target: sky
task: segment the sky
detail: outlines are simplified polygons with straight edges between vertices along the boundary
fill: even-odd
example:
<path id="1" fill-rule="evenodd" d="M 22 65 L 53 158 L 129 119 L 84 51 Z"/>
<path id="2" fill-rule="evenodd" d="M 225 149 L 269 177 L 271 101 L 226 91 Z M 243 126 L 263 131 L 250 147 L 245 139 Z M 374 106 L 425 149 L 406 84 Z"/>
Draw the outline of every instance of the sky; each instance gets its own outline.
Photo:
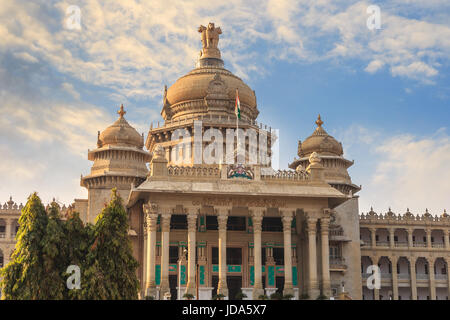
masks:
<path id="1" fill-rule="evenodd" d="M 0 202 L 5 203 L 11 195 L 15 201 L 25 203 L 29 194 L 36 190 L 45 203 L 54 198 L 68 206 L 76 198 L 87 198 L 87 191 L 80 186 L 80 174 L 87 175 L 93 162 L 87 160 L 87 150 L 96 148 L 97 132 L 103 130 L 117 118 L 116 110 L 123 103 L 127 112 L 126 118 L 138 131 L 147 135 L 151 122 L 161 121 L 163 88 L 194 68 L 201 46 L 198 25 L 213 22 L 223 30 L 219 44 L 226 68 L 240 77 L 256 92 L 260 122 L 280 130 L 280 162 L 283 169 L 296 156 L 298 139 L 304 140 L 314 131 L 317 114 L 321 114 L 327 132 L 343 143 L 345 158 L 356 161 L 349 172 L 355 184 L 360 185 L 360 211 L 388 212 L 389 207 L 396 213 L 404 213 L 408 207 L 413 214 L 423 214 L 426 208 L 433 214 L 441 214 L 445 208 L 450 211 L 450 2 L 446 0 L 343 1 L 339 0 L 241 0 L 222 2 L 156 0 L 76 1 L 38 1 L 0 0 Z M 373 4 L 379 7 L 379 15 L 371 9 Z M 80 16 L 78 29 L 76 16 Z"/>

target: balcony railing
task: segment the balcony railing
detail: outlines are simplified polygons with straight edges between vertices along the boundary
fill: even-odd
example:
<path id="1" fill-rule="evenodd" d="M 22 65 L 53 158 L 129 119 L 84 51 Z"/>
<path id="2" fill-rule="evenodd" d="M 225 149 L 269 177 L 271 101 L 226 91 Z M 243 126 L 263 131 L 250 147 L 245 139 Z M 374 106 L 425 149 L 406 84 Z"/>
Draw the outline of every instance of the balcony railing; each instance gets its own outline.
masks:
<path id="1" fill-rule="evenodd" d="M 345 262 L 345 259 L 341 257 L 330 257 L 329 259 L 330 269 L 347 269 L 347 266 Z"/>
<path id="2" fill-rule="evenodd" d="M 427 244 L 425 243 L 414 242 L 413 245 L 413 247 L 427 247 Z"/>
<path id="3" fill-rule="evenodd" d="M 397 273 L 397 278 L 400 279 L 410 279 L 410 274 L 408 273 L 399 273 L 398 275 Z"/>
<path id="4" fill-rule="evenodd" d="M 438 280 L 444 280 L 448 279 L 448 278 L 447 274 L 435 274 L 435 279 Z"/>
<path id="5" fill-rule="evenodd" d="M 429 279 L 429 275 L 427 274 L 418 273 L 417 275 L 416 273 L 416 279 L 421 280 L 425 280 Z"/>
<path id="6" fill-rule="evenodd" d="M 389 242 L 383 241 L 377 241 L 376 244 L 378 246 L 389 247 Z"/>
<path id="7" fill-rule="evenodd" d="M 390 279 L 392 278 L 392 274 L 390 273 L 381 273 L 380 275 L 382 279 Z"/>
<path id="8" fill-rule="evenodd" d="M 371 240 L 362 240 L 362 246 L 365 247 L 371 247 L 371 244 L 372 246 Z"/>
<path id="9" fill-rule="evenodd" d="M 442 243 L 432 243 L 432 247 L 435 248 L 444 248 L 445 245 Z"/>
<path id="10" fill-rule="evenodd" d="M 395 242 L 395 247 L 408 247 L 408 242 Z"/>

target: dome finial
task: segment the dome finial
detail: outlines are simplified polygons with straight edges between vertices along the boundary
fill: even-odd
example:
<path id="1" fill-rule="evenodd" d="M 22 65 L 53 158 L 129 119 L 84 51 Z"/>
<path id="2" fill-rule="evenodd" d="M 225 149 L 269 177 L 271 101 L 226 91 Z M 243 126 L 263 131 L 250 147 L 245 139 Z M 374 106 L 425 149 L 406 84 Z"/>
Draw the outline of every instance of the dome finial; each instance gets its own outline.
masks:
<path id="1" fill-rule="evenodd" d="M 200 58 L 216 58 L 220 59 L 221 56 L 219 48 L 218 50 L 219 35 L 223 33 L 220 27 L 216 27 L 214 23 L 210 22 L 207 26 L 200 25 L 197 32 L 201 33 L 202 49 Z"/>
<path id="2" fill-rule="evenodd" d="M 126 113 L 126 111 L 124 111 L 123 103 L 122 105 L 121 103 L 120 109 L 117 113 L 119 114 L 120 118 L 124 118 L 123 117 Z"/>
<path id="3" fill-rule="evenodd" d="M 321 118 L 320 114 L 319 114 L 317 119 L 315 123 L 316 123 L 318 127 L 321 127 L 324 122 L 321 120 Z"/>

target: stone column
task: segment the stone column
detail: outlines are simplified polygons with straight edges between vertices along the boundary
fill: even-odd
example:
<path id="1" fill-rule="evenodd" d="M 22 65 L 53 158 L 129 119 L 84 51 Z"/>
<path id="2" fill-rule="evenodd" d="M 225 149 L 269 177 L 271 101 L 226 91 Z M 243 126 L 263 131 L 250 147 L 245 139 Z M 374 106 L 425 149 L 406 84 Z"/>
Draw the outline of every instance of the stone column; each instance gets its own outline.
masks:
<path id="1" fill-rule="evenodd" d="M 390 246 L 391 249 L 395 247 L 395 243 L 394 239 L 395 235 L 395 229 L 393 228 L 389 228 L 389 232 Z"/>
<path id="2" fill-rule="evenodd" d="M 325 296 L 330 297 L 331 293 L 330 273 L 329 268 L 329 227 L 330 217 L 324 217 L 320 219 L 321 237 L 322 271 L 322 292 Z"/>
<path id="3" fill-rule="evenodd" d="M 435 280 L 434 263 L 434 259 L 433 257 L 429 257 L 427 258 L 429 273 L 429 282 L 430 296 L 431 300 L 436 300 L 436 284 Z"/>
<path id="4" fill-rule="evenodd" d="M 186 292 L 195 296 L 196 294 L 196 285 L 195 281 L 196 273 L 196 232 L 197 212 L 193 213 L 189 212 L 187 216 L 188 224 L 188 280 L 186 290 Z"/>
<path id="5" fill-rule="evenodd" d="M 309 264 L 308 271 L 309 269 L 308 287 L 308 294 L 311 299 L 316 299 L 319 294 L 318 282 L 317 275 L 317 261 L 316 238 L 316 230 L 317 218 L 311 217 L 307 217 L 307 222 L 308 244 L 308 254 Z"/>
<path id="6" fill-rule="evenodd" d="M 294 295 L 292 279 L 292 256 L 291 233 L 291 226 L 293 218 L 292 212 L 288 210 L 281 211 L 282 215 L 283 228 L 284 240 L 284 285 L 283 295 Z"/>
<path id="7" fill-rule="evenodd" d="M 416 258 L 414 257 L 410 257 L 410 268 L 411 286 L 411 299 L 413 300 L 417 300 L 417 292 L 416 273 L 416 265 L 415 267 L 416 262 Z"/>
<path id="8" fill-rule="evenodd" d="M 446 263 L 447 272 L 445 273 L 447 273 L 448 285 L 447 283 L 448 289 L 448 295 L 450 298 L 450 257 L 448 257 L 444 258 L 444 259 Z"/>
<path id="9" fill-rule="evenodd" d="M 444 234 L 444 239 L 445 249 L 450 249 L 449 236 L 449 230 L 447 229 L 445 229 L 443 230 Z"/>
<path id="10" fill-rule="evenodd" d="M 5 234 L 6 232 L 5 238 L 6 240 L 10 240 L 11 238 L 11 229 L 12 221 L 14 220 L 10 219 L 6 219 L 5 224 L 6 222 Z"/>
<path id="11" fill-rule="evenodd" d="M 166 212 L 161 215 L 161 232 L 162 230 L 161 239 L 162 252 L 161 267 L 161 273 L 160 294 L 160 299 L 163 299 L 165 293 L 170 292 L 169 277 L 169 256 L 170 226 L 171 214 Z"/>
<path id="12" fill-rule="evenodd" d="M 431 229 L 425 229 L 427 242 L 427 248 L 432 248 L 431 235 Z"/>
<path id="13" fill-rule="evenodd" d="M 371 233 L 371 245 L 372 247 L 376 247 L 376 228 L 369 228 L 369 229 Z"/>
<path id="14" fill-rule="evenodd" d="M 158 216 L 157 211 L 157 207 L 154 203 L 149 205 L 144 205 L 144 211 L 146 215 L 147 241 L 147 257 L 146 264 L 147 268 L 146 279 L 146 296 L 151 296 L 156 298 L 156 293 L 155 270 L 156 248 L 156 243 L 157 221 Z"/>
<path id="15" fill-rule="evenodd" d="M 396 256 L 391 256 L 393 257 L 390 257 L 392 269 L 392 280 L 393 296 L 393 300 L 398 300 L 398 285 L 397 270 L 397 266 L 398 260 Z"/>
<path id="16" fill-rule="evenodd" d="M 252 211 L 253 232 L 254 236 L 254 276 L 253 299 L 258 299 L 260 295 L 264 295 L 264 292 L 262 284 L 262 280 L 261 243 L 262 224 L 263 214 L 263 210 L 258 208 Z"/>
<path id="17" fill-rule="evenodd" d="M 413 248 L 414 245 L 413 240 L 413 235 L 414 229 L 412 228 L 407 228 L 408 236 L 408 246 L 409 248 Z"/>
<path id="18" fill-rule="evenodd" d="M 217 294 L 222 294 L 227 297 L 228 295 L 227 281 L 226 277 L 227 269 L 226 257 L 227 257 L 226 251 L 227 247 L 226 243 L 227 241 L 227 223 L 228 217 L 226 209 L 219 209 L 217 213 L 218 226 L 219 242 L 219 279 L 218 283 Z"/>

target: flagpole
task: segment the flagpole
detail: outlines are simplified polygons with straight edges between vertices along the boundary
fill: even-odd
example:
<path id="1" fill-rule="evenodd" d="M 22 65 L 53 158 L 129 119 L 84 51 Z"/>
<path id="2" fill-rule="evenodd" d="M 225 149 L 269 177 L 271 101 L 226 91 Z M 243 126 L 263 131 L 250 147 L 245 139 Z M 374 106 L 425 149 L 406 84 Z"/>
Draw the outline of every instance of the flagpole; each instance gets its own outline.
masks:
<path id="1" fill-rule="evenodd" d="M 237 138 L 236 147 L 236 160 L 238 163 L 239 147 L 239 125 L 238 127 L 239 115 L 238 117 L 239 113 L 237 111 L 236 114 L 236 140 Z M 235 98 L 236 107 L 237 109 L 238 92 L 238 88 L 236 88 L 236 100 Z"/>

